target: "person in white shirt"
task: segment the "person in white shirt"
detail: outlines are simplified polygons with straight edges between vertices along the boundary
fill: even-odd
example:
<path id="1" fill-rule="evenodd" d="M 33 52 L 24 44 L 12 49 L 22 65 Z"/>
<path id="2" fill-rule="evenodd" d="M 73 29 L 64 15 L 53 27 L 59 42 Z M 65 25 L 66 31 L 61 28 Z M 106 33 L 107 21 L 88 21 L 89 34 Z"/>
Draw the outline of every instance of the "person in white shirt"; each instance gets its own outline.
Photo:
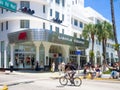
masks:
<path id="1" fill-rule="evenodd" d="M 13 72 L 13 64 L 11 60 L 9 63 L 10 68 L 10 72 Z"/>

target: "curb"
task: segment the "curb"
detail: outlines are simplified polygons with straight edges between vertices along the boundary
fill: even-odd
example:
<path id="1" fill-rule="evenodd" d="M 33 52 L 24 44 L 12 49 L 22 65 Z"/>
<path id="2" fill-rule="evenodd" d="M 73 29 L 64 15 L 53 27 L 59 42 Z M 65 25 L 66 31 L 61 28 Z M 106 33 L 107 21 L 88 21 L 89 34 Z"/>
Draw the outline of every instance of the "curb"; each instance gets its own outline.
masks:
<path id="1" fill-rule="evenodd" d="M 115 81 L 119 81 L 120 83 L 120 79 L 116 79 L 104 78 L 93 78 L 95 79 L 85 78 L 88 80 L 106 80 Z M 59 79 L 61 77 L 49 77 L 52 79 Z M 85 79 L 84 78 L 80 76 L 81 79 Z"/>

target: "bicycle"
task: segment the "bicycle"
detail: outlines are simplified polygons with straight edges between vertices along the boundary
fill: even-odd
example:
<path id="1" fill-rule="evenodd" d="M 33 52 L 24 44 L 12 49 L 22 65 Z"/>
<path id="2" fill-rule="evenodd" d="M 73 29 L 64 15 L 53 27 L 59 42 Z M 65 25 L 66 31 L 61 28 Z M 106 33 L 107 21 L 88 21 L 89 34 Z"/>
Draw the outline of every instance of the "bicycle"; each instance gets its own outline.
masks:
<path id="1" fill-rule="evenodd" d="M 60 77 L 59 79 L 59 83 L 64 86 L 68 84 L 68 81 L 71 81 L 69 82 L 75 86 L 80 86 L 82 83 L 81 77 L 80 79 L 79 77 L 75 75 L 72 79 L 72 81 L 69 75 L 67 74 L 69 73 L 65 74 L 65 75 Z"/>

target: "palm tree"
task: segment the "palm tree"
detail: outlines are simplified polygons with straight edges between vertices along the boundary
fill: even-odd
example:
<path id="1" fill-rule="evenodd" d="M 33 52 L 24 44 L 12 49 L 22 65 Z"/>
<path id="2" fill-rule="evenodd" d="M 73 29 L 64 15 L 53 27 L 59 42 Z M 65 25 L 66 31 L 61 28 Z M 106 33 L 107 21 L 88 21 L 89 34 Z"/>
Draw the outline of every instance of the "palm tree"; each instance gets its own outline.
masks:
<path id="1" fill-rule="evenodd" d="M 111 12 L 112 21 L 113 29 L 114 36 L 115 44 L 118 45 L 120 45 L 118 43 L 116 31 L 116 26 L 115 22 L 114 9 L 114 5 L 113 1 L 115 0 L 110 0 Z M 119 49 L 116 49 L 117 51 L 119 61 L 120 63 L 120 60 Z M 120 67 L 120 66 L 119 65 L 119 67 Z"/>
<path id="2" fill-rule="evenodd" d="M 104 21 L 96 25 L 97 27 L 97 36 L 98 40 L 102 42 L 103 58 L 103 64 L 106 64 L 106 47 L 107 39 L 110 38 L 108 39 L 113 38 L 113 36 L 112 25 L 106 21 Z"/>
<path id="3" fill-rule="evenodd" d="M 94 39 L 96 32 L 95 24 L 88 23 L 90 24 L 86 24 L 82 32 L 82 36 L 86 39 L 91 38 L 92 42 L 92 49 L 90 53 L 91 53 L 90 56 L 91 54 L 91 59 L 90 60 L 91 64 L 93 64 L 94 50 Z"/>

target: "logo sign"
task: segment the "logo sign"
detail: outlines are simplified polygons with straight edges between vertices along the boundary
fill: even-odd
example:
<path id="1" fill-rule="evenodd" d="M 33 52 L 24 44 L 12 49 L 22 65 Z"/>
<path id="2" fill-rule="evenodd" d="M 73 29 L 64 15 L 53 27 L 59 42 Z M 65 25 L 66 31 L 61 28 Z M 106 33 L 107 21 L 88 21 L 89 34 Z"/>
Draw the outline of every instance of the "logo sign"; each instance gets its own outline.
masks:
<path id="1" fill-rule="evenodd" d="M 0 7 L 1 7 L 5 9 L 7 9 L 11 11 L 16 12 L 17 4 L 13 2 L 6 0 L 0 0 Z"/>
<path id="2" fill-rule="evenodd" d="M 77 55 L 81 55 L 81 51 L 79 50 L 78 50 L 74 53 Z"/>
<path id="3" fill-rule="evenodd" d="M 21 32 L 18 36 L 18 40 L 26 40 L 27 38 L 27 33 L 25 32 Z"/>

